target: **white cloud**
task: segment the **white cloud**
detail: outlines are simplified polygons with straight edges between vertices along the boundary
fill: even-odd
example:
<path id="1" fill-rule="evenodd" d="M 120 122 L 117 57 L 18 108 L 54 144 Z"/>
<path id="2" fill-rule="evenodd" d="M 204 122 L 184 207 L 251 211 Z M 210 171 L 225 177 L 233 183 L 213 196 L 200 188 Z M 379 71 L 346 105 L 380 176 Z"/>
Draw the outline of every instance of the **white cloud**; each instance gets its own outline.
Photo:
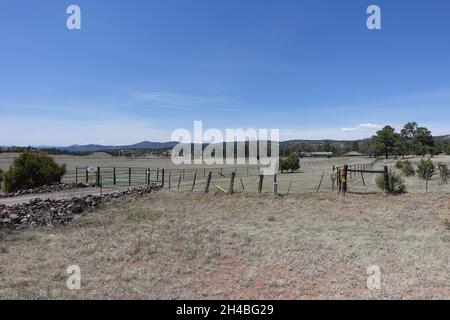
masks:
<path id="1" fill-rule="evenodd" d="M 382 127 L 381 125 L 369 123 L 364 123 L 366 124 L 360 124 L 355 127 L 349 128 L 341 128 L 341 131 L 346 132 L 369 132 L 381 129 Z"/>

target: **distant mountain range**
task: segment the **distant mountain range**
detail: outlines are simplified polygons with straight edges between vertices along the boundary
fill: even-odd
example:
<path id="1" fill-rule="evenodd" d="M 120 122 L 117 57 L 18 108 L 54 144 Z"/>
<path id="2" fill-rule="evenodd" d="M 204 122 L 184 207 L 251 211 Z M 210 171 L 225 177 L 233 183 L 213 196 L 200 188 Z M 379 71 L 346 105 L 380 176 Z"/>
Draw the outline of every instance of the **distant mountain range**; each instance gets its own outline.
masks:
<path id="1" fill-rule="evenodd" d="M 131 145 L 109 146 L 93 144 L 85 145 L 73 145 L 65 147 L 45 147 L 41 149 L 55 149 L 72 152 L 97 152 L 115 150 L 126 150 L 151 149 L 156 150 L 173 148 L 179 142 L 163 142 L 165 143 L 144 141 L 136 144 Z"/>
<path id="2" fill-rule="evenodd" d="M 39 146 L 38 149 L 56 149 L 65 151 L 78 153 L 89 152 L 98 152 L 114 150 L 150 150 L 170 149 L 179 143 L 177 142 L 154 142 L 144 141 L 142 142 L 130 145 L 108 146 L 95 144 L 83 145 L 73 145 L 65 147 L 51 146 Z M 370 143 L 371 138 L 365 138 L 367 139 L 353 140 L 332 140 L 328 139 L 318 140 L 292 140 L 280 142 L 280 148 L 289 148 L 307 146 L 317 146 L 328 142 L 332 145 L 339 146 L 348 146 L 355 142 L 365 145 Z M 445 140 L 450 140 L 450 135 L 445 135 L 443 136 L 436 136 L 435 139 L 440 141 Z"/>

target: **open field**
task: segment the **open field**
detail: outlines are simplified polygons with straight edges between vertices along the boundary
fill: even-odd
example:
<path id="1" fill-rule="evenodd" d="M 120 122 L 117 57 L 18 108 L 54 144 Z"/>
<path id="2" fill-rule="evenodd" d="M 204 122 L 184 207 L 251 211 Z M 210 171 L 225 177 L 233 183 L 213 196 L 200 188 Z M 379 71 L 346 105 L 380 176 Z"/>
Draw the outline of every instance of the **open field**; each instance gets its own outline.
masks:
<path id="1" fill-rule="evenodd" d="M 166 164 L 169 172 L 174 169 L 169 191 L 167 175 L 165 190 L 138 199 L 109 202 L 99 209 L 85 214 L 69 226 L 53 229 L 41 228 L 19 232 L 0 230 L 0 298 L 61 299 L 71 298 L 88 299 L 298 299 L 382 299 L 450 299 L 450 213 L 449 186 L 440 184 L 436 176 L 430 183 L 430 192 L 426 194 L 424 182 L 415 177 L 406 179 L 409 193 L 400 197 L 384 196 L 374 185 L 375 174 L 365 174 L 365 187 L 359 174 L 349 177 L 349 193 L 345 197 L 332 190 L 331 169 L 333 165 L 368 163 L 374 160 L 368 158 L 303 160 L 299 172 L 278 175 L 280 198 L 274 200 L 271 195 L 272 177 L 265 177 L 262 194 L 257 193 L 257 176 L 238 171 L 233 195 L 226 195 L 213 185 L 227 189 L 232 168 L 222 176 L 214 174 L 209 194 L 204 194 L 205 178 L 200 170 L 194 186 L 191 172 L 183 178 L 178 189 L 179 169 L 169 164 L 170 160 L 154 159 L 108 159 L 99 155 L 97 165 L 111 166 L 111 161 L 122 161 L 122 165 L 139 166 L 143 160 L 145 167 Z M 81 267 L 82 289 L 77 291 L 68 290 L 66 268 L 75 264 Z M 381 267 L 382 290 L 367 290 L 367 268 L 373 265 Z M 78 166 L 81 158 L 64 156 L 57 161 Z M 385 165 L 394 166 L 395 160 L 380 160 L 373 165 L 375 170 Z M 25 199 L 14 198 L 3 201 L 27 201 L 35 196 L 27 195 Z M 434 161 L 449 162 L 450 157 L 436 157 Z M 95 157 L 86 157 L 84 164 L 94 161 Z M 8 155 L 2 154 L 2 163 L 9 161 Z M 321 189 L 316 191 L 323 175 Z M 421 158 L 413 158 L 415 165 Z M 76 195 L 70 191 L 67 196 Z"/>
<path id="2" fill-rule="evenodd" d="M 131 181 L 133 186 L 145 184 L 145 172 L 147 168 L 152 169 L 150 176 L 152 182 L 161 181 L 161 171 L 157 174 L 157 168 L 165 169 L 165 178 L 166 188 L 170 184 L 171 189 L 178 189 L 178 183 L 181 175 L 180 190 L 191 191 L 194 177 L 196 176 L 194 191 L 203 191 L 209 169 L 214 172 L 212 182 L 224 188 L 228 187 L 230 172 L 237 171 L 237 177 L 235 189 L 242 191 L 242 183 L 246 192 L 256 192 L 258 182 L 257 178 L 258 172 L 256 165 L 217 165 L 213 166 L 199 165 L 188 165 L 176 166 L 171 160 L 152 157 L 142 158 L 113 157 L 105 153 L 96 153 L 89 156 L 53 156 L 57 162 L 66 164 L 68 173 L 63 180 L 72 182 L 76 181 L 75 168 L 79 166 L 78 175 L 78 182 L 85 182 L 83 166 L 102 167 L 102 176 L 105 187 L 112 187 L 112 168 L 117 167 L 117 187 L 128 186 L 129 179 L 128 174 L 128 168 L 132 168 L 132 177 Z M 279 193 L 307 193 L 317 191 L 320 183 L 320 191 L 332 191 L 331 175 L 333 166 L 342 166 L 346 164 L 371 164 L 375 159 L 366 157 L 354 157 L 350 158 L 337 158 L 325 159 L 305 158 L 300 160 L 300 169 L 294 173 L 278 174 Z M 353 174 L 349 179 L 349 191 L 360 193 L 371 193 L 380 192 L 377 188 L 375 182 L 376 174 L 364 174 L 365 187 L 361 175 Z M 414 176 L 405 178 L 408 192 L 413 193 L 425 193 L 425 181 Z M 429 183 L 429 192 L 438 193 L 450 193 L 450 184 L 446 185 L 441 184 L 438 176 L 434 176 Z M 19 154 L 5 153 L 0 153 L 0 169 L 7 170 L 14 159 Z M 381 170 L 386 165 L 393 169 L 397 160 L 391 159 L 377 161 L 372 169 Z M 272 177 L 266 177 L 263 187 L 263 192 L 271 192 L 272 184 Z M 447 163 L 450 167 L 450 156 L 437 156 L 432 159 L 436 163 L 441 162 Z M 408 158 L 413 162 L 415 169 L 420 161 L 420 157 Z M 95 174 L 89 174 L 89 183 L 95 183 Z M 322 174 L 324 178 L 321 185 Z M 218 173 L 223 172 L 223 177 Z"/>
<path id="3" fill-rule="evenodd" d="M 450 185 L 441 185 L 436 176 L 430 183 L 430 193 L 425 193 L 425 183 L 416 177 L 406 178 L 409 194 L 395 197 L 383 195 L 374 185 L 375 174 L 365 174 L 365 187 L 359 174 L 349 177 L 349 193 L 345 197 L 332 190 L 331 175 L 333 165 L 370 163 L 374 159 L 364 158 L 340 159 L 304 159 L 298 172 L 278 175 L 280 198 L 271 199 L 272 177 L 265 177 L 262 194 L 257 193 L 257 175 L 238 170 L 233 195 L 225 195 L 215 185 L 227 190 L 233 166 L 223 172 L 223 176 L 214 173 L 209 194 L 204 193 L 205 182 L 204 171 L 200 169 L 194 186 L 192 170 L 180 181 L 179 170 L 168 159 L 108 159 L 98 154 L 95 162 L 96 157 L 56 157 L 58 161 L 73 165 L 80 165 L 164 167 L 173 172 L 169 189 L 167 175 L 165 190 L 138 199 L 109 202 L 96 211 L 89 212 L 69 226 L 52 229 L 41 228 L 19 232 L 0 230 L 0 298 L 61 299 L 71 298 L 92 299 L 333 299 L 450 299 Z M 81 266 L 82 290 L 68 291 L 66 268 L 72 265 Z M 366 286 L 368 266 L 378 265 L 381 270 L 381 290 L 369 290 Z M 396 160 L 380 160 L 373 165 L 375 170 L 387 165 L 393 168 Z M 450 163 L 450 157 L 435 157 L 434 161 Z M 4 166 L 11 158 L 0 154 Z M 421 158 L 412 158 L 415 166 Z M 321 189 L 316 191 L 323 175 Z M 12 198 L 4 201 L 23 201 Z"/>
<path id="4" fill-rule="evenodd" d="M 365 298 L 436 299 L 450 298 L 450 226 L 444 219 L 450 219 L 450 201 L 447 196 L 431 194 L 392 196 L 349 194 L 346 198 L 333 193 L 293 194 L 273 201 L 269 194 L 238 193 L 230 196 L 164 190 L 137 200 L 111 203 L 96 211 L 88 214 L 71 226 L 51 230 L 39 229 L 17 233 L 2 232 L 0 246 L 0 298 L 76 298 L 163 299 L 294 298 L 317 299 Z M 66 287 L 66 268 L 70 265 L 80 265 L 83 289 L 70 292 Z M 375 264 L 381 268 L 381 290 L 366 289 L 367 267 Z"/>

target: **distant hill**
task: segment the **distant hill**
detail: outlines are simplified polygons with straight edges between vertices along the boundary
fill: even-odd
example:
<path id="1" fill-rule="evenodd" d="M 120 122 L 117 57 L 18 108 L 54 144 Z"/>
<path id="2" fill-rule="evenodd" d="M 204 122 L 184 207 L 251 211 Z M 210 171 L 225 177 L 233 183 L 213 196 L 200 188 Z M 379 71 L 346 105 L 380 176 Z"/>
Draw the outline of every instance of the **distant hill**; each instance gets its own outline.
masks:
<path id="1" fill-rule="evenodd" d="M 97 152 L 119 150 L 153 150 L 170 149 L 179 143 L 177 142 L 154 142 L 144 141 L 132 145 L 108 146 L 95 144 L 83 145 L 73 145 L 65 147 L 51 147 L 53 149 L 61 150 L 76 153 Z M 353 140 L 332 140 L 328 139 L 318 140 L 292 140 L 280 142 L 280 149 L 307 149 L 314 150 L 326 144 L 339 148 L 350 148 L 354 143 L 358 143 L 361 146 L 368 146 L 371 142 L 372 138 L 365 138 L 367 139 Z M 435 140 L 441 141 L 446 140 L 450 140 L 450 135 L 445 135 L 443 136 L 436 136 Z M 40 147 L 37 149 L 50 149 L 50 147 L 44 146 Z"/>
<path id="2" fill-rule="evenodd" d="M 150 149 L 154 150 L 165 149 L 173 148 L 178 142 L 163 142 L 165 143 L 144 141 L 136 144 L 131 145 L 111 146 L 107 146 L 94 144 L 84 145 L 73 145 L 65 147 L 52 147 L 55 149 L 72 152 L 95 152 L 115 150 L 140 150 L 138 149 L 146 150 L 150 150 Z M 41 149 L 46 149 L 45 147 Z"/>
<path id="3" fill-rule="evenodd" d="M 440 136 L 434 138 L 437 140 L 443 141 L 447 140 L 450 140 L 450 135 L 443 135 L 445 136 Z"/>

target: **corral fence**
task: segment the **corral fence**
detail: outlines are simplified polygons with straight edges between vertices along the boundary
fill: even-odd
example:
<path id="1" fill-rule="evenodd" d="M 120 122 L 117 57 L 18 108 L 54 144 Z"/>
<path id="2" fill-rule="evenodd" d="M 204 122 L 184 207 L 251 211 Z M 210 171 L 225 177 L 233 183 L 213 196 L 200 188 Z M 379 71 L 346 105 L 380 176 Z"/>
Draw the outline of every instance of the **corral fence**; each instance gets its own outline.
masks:
<path id="1" fill-rule="evenodd" d="M 210 172 L 212 177 L 220 179 L 226 178 L 232 174 L 249 177 L 258 175 L 260 170 L 260 166 L 240 166 L 226 167 L 170 169 L 133 167 L 92 167 L 86 166 L 84 167 L 76 167 L 74 172 L 67 176 L 66 180 L 74 181 L 77 183 L 93 184 L 95 185 L 125 187 L 149 185 L 153 183 L 159 184 L 170 189 L 176 184 L 178 189 L 188 181 L 188 183 L 193 182 L 204 180 L 207 178 Z"/>
<path id="2" fill-rule="evenodd" d="M 156 169 L 132 167 L 76 167 L 74 179 L 76 183 L 83 183 L 92 185 L 113 186 L 121 187 L 130 186 L 143 186 L 155 183 L 164 186 L 165 169 Z"/>
<path id="3" fill-rule="evenodd" d="M 374 163 L 361 163 L 329 167 L 330 162 L 324 160 L 318 167 L 308 167 L 292 173 L 279 173 L 274 176 L 267 176 L 261 175 L 259 166 L 244 165 L 220 167 L 174 168 L 111 167 L 90 166 L 78 167 L 65 179 L 67 180 L 105 187 L 133 187 L 154 184 L 158 184 L 169 190 L 199 192 L 208 192 L 213 190 L 230 194 L 236 192 L 263 193 L 271 193 L 275 196 L 279 195 L 286 195 L 290 193 L 306 193 L 324 191 L 330 191 L 338 189 L 347 191 L 350 184 L 352 191 L 358 191 L 360 187 L 365 187 L 370 183 L 373 191 L 377 191 L 376 187 L 365 179 L 365 174 L 374 173 L 386 173 L 382 171 L 373 169 Z M 328 178 L 331 183 L 327 183 Z"/>
<path id="4" fill-rule="evenodd" d="M 212 190 L 216 192 L 274 193 L 274 189 L 280 195 L 338 191 L 345 187 L 349 193 L 370 194 L 383 192 L 383 187 L 377 179 L 380 175 L 385 177 L 385 191 L 390 190 L 389 179 L 389 171 L 394 170 L 402 177 L 408 192 L 413 193 L 431 192 L 442 193 L 450 193 L 450 185 L 441 177 L 436 175 L 427 180 L 422 179 L 416 174 L 412 176 L 405 176 L 394 166 L 396 161 L 379 161 L 368 158 L 364 160 L 351 158 L 341 159 L 309 160 L 300 160 L 300 169 L 293 172 L 278 173 L 276 177 L 272 176 L 260 176 L 260 167 L 254 165 L 198 166 L 163 168 L 129 167 L 113 166 L 99 167 L 95 166 L 71 167 L 64 177 L 62 181 L 102 185 L 106 188 L 135 187 L 155 183 L 173 191 L 200 192 Z M 390 164 L 390 169 L 384 166 Z M 229 189 L 231 184 L 234 189 Z M 343 181 L 347 181 L 344 187 Z"/>
<path id="5" fill-rule="evenodd" d="M 360 178 L 363 187 L 367 187 L 366 179 L 364 174 L 382 174 L 384 177 L 384 193 L 390 193 L 389 174 L 389 166 L 384 166 L 382 170 L 377 170 L 373 169 L 374 163 L 370 163 L 368 164 L 345 165 L 341 167 L 333 167 L 332 184 L 332 189 L 335 190 L 335 184 L 339 191 L 345 194 L 349 189 L 349 182 L 356 178 Z"/>

